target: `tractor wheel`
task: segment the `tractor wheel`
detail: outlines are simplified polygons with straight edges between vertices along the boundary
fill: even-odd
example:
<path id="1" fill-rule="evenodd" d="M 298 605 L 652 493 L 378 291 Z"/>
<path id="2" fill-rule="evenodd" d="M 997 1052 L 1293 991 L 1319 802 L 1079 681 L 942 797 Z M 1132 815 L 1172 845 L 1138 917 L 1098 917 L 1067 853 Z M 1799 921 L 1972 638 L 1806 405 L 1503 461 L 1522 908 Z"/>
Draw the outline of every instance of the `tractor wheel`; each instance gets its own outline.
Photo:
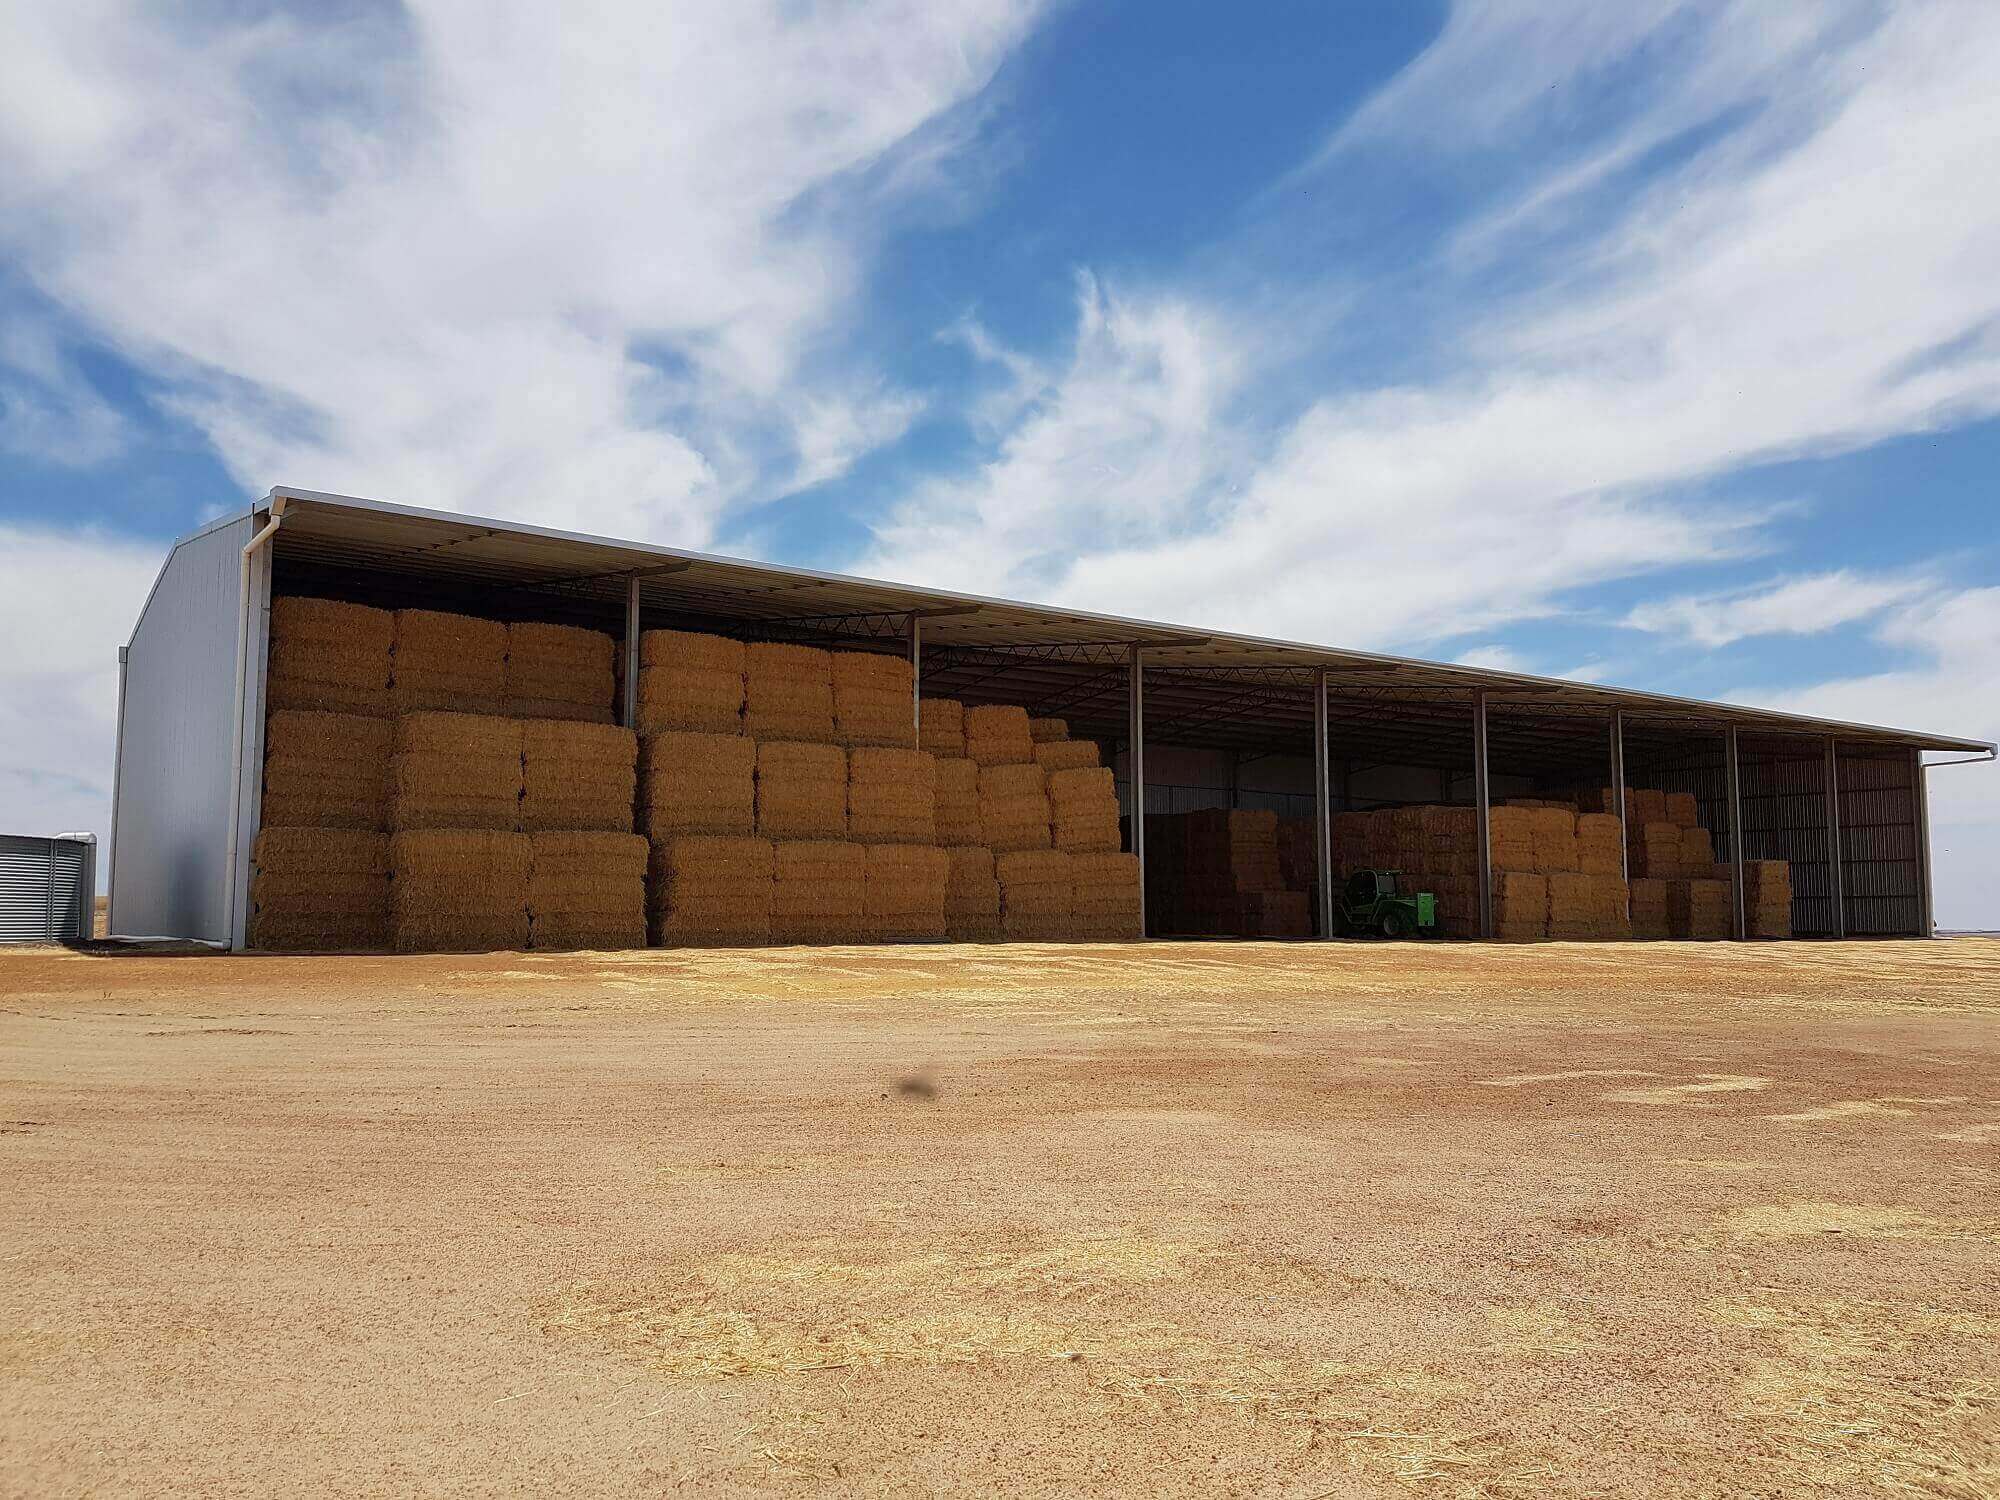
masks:
<path id="1" fill-rule="evenodd" d="M 1383 915 L 1380 925 L 1382 937 L 1392 939 L 1404 937 L 1409 931 L 1407 919 L 1399 912 L 1391 910 Z"/>

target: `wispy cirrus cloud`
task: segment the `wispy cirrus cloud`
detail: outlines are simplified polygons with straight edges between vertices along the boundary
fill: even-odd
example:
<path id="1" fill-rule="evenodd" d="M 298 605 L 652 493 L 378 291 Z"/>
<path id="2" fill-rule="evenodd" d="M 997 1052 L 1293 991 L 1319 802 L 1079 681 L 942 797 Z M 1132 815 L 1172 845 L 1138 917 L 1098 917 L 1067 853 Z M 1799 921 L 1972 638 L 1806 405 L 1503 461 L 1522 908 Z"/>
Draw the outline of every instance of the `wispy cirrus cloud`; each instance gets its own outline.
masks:
<path id="1" fill-rule="evenodd" d="M 1628 612 L 1621 623 L 1633 629 L 1675 637 L 1713 649 L 1756 636 L 1818 634 L 1879 616 L 1893 607 L 1934 594 L 1937 582 L 1923 575 L 1873 575 L 1850 569 L 1774 579 L 1746 589 L 1696 594 L 1681 594 L 1645 601 Z"/>

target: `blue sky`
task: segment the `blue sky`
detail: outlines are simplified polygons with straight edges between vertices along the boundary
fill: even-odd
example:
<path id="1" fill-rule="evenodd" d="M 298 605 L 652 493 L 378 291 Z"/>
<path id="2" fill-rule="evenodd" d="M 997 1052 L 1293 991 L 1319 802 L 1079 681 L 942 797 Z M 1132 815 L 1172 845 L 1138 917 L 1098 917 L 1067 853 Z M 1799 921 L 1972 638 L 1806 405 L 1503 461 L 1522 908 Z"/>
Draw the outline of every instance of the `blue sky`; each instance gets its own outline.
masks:
<path id="1" fill-rule="evenodd" d="M 2000 737 L 2000 276 L 2000 12 L 1985 3 L 1383 4 L 937 3 L 532 6 L 0 3 L 0 555 L 11 654 L 0 745 L 0 827 L 105 826 L 116 654 L 166 539 L 276 483 L 334 490 L 1155 616 Z M 2000 924 L 2000 774 L 1967 767 L 1934 775 L 1943 920 Z"/>

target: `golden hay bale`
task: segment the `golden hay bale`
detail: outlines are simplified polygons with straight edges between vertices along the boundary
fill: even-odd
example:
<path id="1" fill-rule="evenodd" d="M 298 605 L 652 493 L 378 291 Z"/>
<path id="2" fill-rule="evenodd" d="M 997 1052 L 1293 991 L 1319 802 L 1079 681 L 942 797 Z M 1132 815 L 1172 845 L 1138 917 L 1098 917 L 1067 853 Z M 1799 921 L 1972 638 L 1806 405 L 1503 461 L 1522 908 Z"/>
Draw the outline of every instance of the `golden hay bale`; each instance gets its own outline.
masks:
<path id="1" fill-rule="evenodd" d="M 270 632 L 273 639 L 322 642 L 364 650 L 390 650 L 395 634 L 395 616 L 389 611 L 326 599 L 302 596 L 277 596 L 270 602 Z"/>
<path id="2" fill-rule="evenodd" d="M 774 846 L 774 874 L 779 885 L 810 888 L 824 887 L 839 896 L 858 889 L 867 876 L 867 846 L 853 842 L 834 840 L 803 840 L 779 843 Z"/>
<path id="3" fill-rule="evenodd" d="M 389 764 L 394 722 L 385 718 L 319 711 L 278 709 L 268 714 L 260 819 L 264 826 L 306 826 L 380 830 L 387 827 L 390 787 Z"/>
<path id="4" fill-rule="evenodd" d="M 524 734 L 521 721 L 496 716 L 437 711 L 417 711 L 397 717 L 393 746 L 395 753 L 434 752 L 473 757 L 520 757 L 524 750 Z"/>
<path id="5" fill-rule="evenodd" d="M 529 944 L 536 948 L 626 948 L 646 945 L 645 878 L 649 857 L 647 840 L 628 834 L 596 832 L 546 832 L 530 835 L 531 857 L 526 899 L 530 921 Z"/>
<path id="6" fill-rule="evenodd" d="M 941 757 L 960 758 L 965 757 L 964 720 L 964 706 L 959 700 L 924 698 L 921 702 L 920 747 Z"/>
<path id="7" fill-rule="evenodd" d="M 396 611 L 396 632 L 391 675 L 391 703 L 399 714 L 432 709 L 497 715 L 504 699 L 507 627 L 501 622 L 442 612 L 408 609 Z"/>
<path id="8" fill-rule="evenodd" d="M 531 854 L 528 838 L 519 834 L 468 830 L 421 829 L 397 832 L 390 837 L 392 936 L 397 951 L 468 951 L 528 946 L 527 888 Z"/>
<path id="9" fill-rule="evenodd" d="M 936 842 L 935 804 L 936 758 L 921 750 L 860 747 L 850 752 L 847 793 L 848 833 L 862 842 L 931 844 Z"/>
<path id="10" fill-rule="evenodd" d="M 574 626 L 525 622 L 508 625 L 502 711 L 513 717 L 574 719 L 610 723 L 617 682 L 617 645 L 608 633 Z"/>
<path id="11" fill-rule="evenodd" d="M 532 720 L 523 722 L 524 772 L 519 825 L 525 830 L 588 830 L 631 834 L 636 791 L 637 736 L 630 730 L 607 724 L 570 721 Z"/>
<path id="12" fill-rule="evenodd" d="M 634 772 L 637 758 L 637 736 L 634 731 L 617 725 L 561 720 L 522 720 L 521 725 L 523 755 L 532 773 L 538 765 L 543 775 L 553 774 L 556 770 L 593 766 Z"/>
<path id="13" fill-rule="evenodd" d="M 645 831 L 654 838 L 678 834 L 718 834 L 748 836 L 754 828 L 756 742 L 738 735 L 668 731 L 641 739 L 639 786 L 640 817 Z"/>
<path id="14" fill-rule="evenodd" d="M 1043 717 L 1029 719 L 1030 738 L 1036 744 L 1067 741 L 1069 737 L 1068 723 L 1060 718 Z"/>
<path id="15" fill-rule="evenodd" d="M 1691 792 L 1674 791 L 1664 793 L 1662 810 L 1665 821 L 1671 822 L 1684 829 L 1692 829 L 1699 824 L 1699 813 L 1697 797 Z"/>
<path id="16" fill-rule="evenodd" d="M 981 846 L 947 848 L 947 894 L 961 890 L 976 891 L 986 882 L 995 879 L 993 852 Z"/>
<path id="17" fill-rule="evenodd" d="M 758 778 L 780 778 L 804 782 L 837 782 L 845 786 L 848 773 L 848 755 L 842 747 L 823 743 L 768 740 L 757 743 L 756 771 Z"/>
<path id="18" fill-rule="evenodd" d="M 1049 774 L 1065 770 L 1099 766 L 1100 752 L 1097 743 L 1090 740 L 1059 740 L 1036 743 L 1033 748 L 1034 762 Z"/>
<path id="19" fill-rule="evenodd" d="M 911 701 L 913 682 L 911 665 L 906 655 L 848 651 L 829 652 L 829 677 L 837 693 L 841 688 L 873 688 L 899 695 L 901 702 L 907 707 Z"/>
<path id="20" fill-rule="evenodd" d="M 1005 889 L 1039 885 L 1057 886 L 1067 889 L 1073 884 L 1073 856 L 1050 850 L 996 852 L 994 863 L 995 874 Z"/>
<path id="21" fill-rule="evenodd" d="M 1059 813 L 1067 807 L 1082 811 L 1098 811 L 1107 806 L 1115 809 L 1117 802 L 1113 773 L 1109 768 L 1073 768 L 1049 772 L 1046 778 L 1049 797 L 1052 805 Z"/>
<path id="22" fill-rule="evenodd" d="M 664 629 L 643 630 L 640 639 L 641 671 L 660 666 L 672 666 L 742 676 L 746 663 L 745 644 L 738 640 L 713 634 Z"/>
<path id="23" fill-rule="evenodd" d="M 1040 767 L 1032 763 L 1022 764 L 1010 763 L 980 767 L 978 774 L 979 791 L 983 798 L 1005 799 L 1036 796 L 1046 800 L 1046 779 Z"/>
<path id="24" fill-rule="evenodd" d="M 1010 705 L 982 705 L 966 709 L 964 717 L 967 757 L 983 766 L 1034 763 L 1034 746 L 1025 709 Z"/>
<path id="25" fill-rule="evenodd" d="M 665 663 L 643 667 L 639 679 L 637 726 L 642 735 L 673 730 L 738 735 L 743 734 L 746 687 L 741 671 Z"/>
<path id="26" fill-rule="evenodd" d="M 1120 818 L 1114 805 L 1110 812 L 1083 815 L 1056 813 L 1051 825 L 1051 842 L 1057 850 L 1073 853 L 1109 853 L 1119 850 L 1123 838 Z"/>
<path id="27" fill-rule="evenodd" d="M 768 740 L 758 745 L 755 791 L 756 825 L 760 833 L 770 838 L 842 839 L 847 831 L 847 752 L 835 745 Z"/>
<path id="28" fill-rule="evenodd" d="M 946 934 L 944 911 L 948 858 L 942 849 L 897 844 L 867 845 L 865 912 L 869 933 L 877 941 L 942 941 Z"/>
<path id="29" fill-rule="evenodd" d="M 940 759 L 935 764 L 934 825 L 937 842 L 949 846 L 977 845 L 981 837 L 977 764 L 965 759 Z"/>
<path id="30" fill-rule="evenodd" d="M 269 709 L 323 710 L 385 718 L 390 712 L 390 679 L 395 617 L 387 611 L 315 598 L 281 597 L 272 599 L 266 673 L 266 704 Z"/>
<path id="31" fill-rule="evenodd" d="M 323 951 L 379 951 L 391 947 L 388 835 L 375 832 L 324 828 L 264 828 L 253 843 L 247 945 L 260 950 Z"/>

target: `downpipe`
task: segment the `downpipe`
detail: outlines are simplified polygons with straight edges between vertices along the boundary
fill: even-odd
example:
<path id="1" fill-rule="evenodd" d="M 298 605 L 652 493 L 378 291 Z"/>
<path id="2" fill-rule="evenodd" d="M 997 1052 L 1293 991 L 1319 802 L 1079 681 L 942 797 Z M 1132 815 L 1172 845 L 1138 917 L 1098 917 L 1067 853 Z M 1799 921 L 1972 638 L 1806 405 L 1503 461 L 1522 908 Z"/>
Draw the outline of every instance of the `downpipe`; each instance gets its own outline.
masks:
<path id="1" fill-rule="evenodd" d="M 252 558 L 269 543 L 282 524 L 285 497 L 274 498 L 269 520 L 242 546 L 240 558 L 239 587 L 239 633 L 234 701 L 234 741 L 228 841 L 225 862 L 225 935 L 220 946 L 233 950 L 238 911 L 237 878 L 243 780 L 248 655 L 250 632 L 250 586 Z"/>

